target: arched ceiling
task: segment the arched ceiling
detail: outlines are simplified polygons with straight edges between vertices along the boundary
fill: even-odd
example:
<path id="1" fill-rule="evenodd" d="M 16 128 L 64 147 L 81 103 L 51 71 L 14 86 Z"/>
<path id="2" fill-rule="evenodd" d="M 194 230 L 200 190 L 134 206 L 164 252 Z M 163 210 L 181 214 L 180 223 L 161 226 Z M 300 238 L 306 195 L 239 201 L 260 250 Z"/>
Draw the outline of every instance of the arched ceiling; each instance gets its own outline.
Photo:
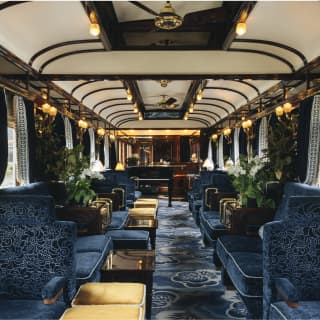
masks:
<path id="1" fill-rule="evenodd" d="M 320 2 L 291 1 L 279 2 L 267 1 L 255 2 L 189 1 L 171 1 L 178 14 L 185 18 L 181 28 L 170 31 L 159 30 L 154 25 L 154 17 L 164 7 L 165 1 L 132 2 L 128 1 L 94 1 L 90 2 L 70 1 L 30 2 L 0 2 L 0 84 L 12 89 L 31 92 L 33 96 L 37 95 L 42 87 L 51 87 L 52 103 L 68 103 L 70 112 L 76 114 L 81 109 L 86 110 L 86 115 L 114 127 L 122 129 L 163 129 L 167 128 L 196 129 L 212 127 L 238 110 L 260 107 L 272 100 L 267 93 L 272 92 L 274 98 L 282 94 L 277 90 L 283 86 L 293 87 L 300 85 L 319 64 L 320 44 Z M 95 12 L 102 31 L 99 37 L 89 36 L 90 21 L 88 16 L 91 11 Z M 242 36 L 235 35 L 235 24 L 245 18 L 248 32 Z M 133 106 L 136 102 L 144 120 L 139 120 Z M 183 119 L 192 102 L 195 108 L 188 116 L 188 120 Z M 126 98 L 128 88 L 134 97 L 131 101 Z M 160 103 L 170 98 L 175 102 L 168 105 Z M 202 100 L 196 100 L 196 94 L 202 89 Z M 318 71 L 313 77 L 318 77 Z"/>

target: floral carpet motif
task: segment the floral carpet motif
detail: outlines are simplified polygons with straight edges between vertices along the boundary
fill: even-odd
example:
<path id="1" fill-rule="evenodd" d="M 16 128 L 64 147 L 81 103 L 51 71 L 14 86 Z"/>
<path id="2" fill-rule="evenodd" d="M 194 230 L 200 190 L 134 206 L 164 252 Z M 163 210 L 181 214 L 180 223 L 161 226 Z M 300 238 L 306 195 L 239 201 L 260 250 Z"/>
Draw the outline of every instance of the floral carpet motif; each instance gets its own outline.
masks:
<path id="1" fill-rule="evenodd" d="M 152 316 L 152 320 L 162 320 L 185 319 L 189 320 L 204 319 L 212 320 L 225 319 L 245 319 L 246 309 L 235 291 L 225 290 L 221 283 L 221 273 L 216 270 L 212 260 L 212 248 L 204 248 L 199 229 L 195 224 L 186 202 L 174 201 L 172 207 L 168 209 L 166 200 L 161 200 L 158 213 L 159 227 L 157 231 L 156 248 L 156 270 L 154 274 Z"/>

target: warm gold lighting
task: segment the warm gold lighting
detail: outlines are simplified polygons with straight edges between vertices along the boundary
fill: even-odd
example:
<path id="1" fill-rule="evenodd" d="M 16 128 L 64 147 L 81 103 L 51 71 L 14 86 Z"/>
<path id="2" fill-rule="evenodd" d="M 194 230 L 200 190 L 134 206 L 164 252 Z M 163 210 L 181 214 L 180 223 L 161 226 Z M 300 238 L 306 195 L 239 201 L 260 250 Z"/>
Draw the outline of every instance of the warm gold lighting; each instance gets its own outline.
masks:
<path id="1" fill-rule="evenodd" d="M 124 171 L 125 170 L 124 166 L 121 162 L 117 162 L 115 169 L 117 171 Z"/>
<path id="2" fill-rule="evenodd" d="M 279 106 L 277 108 L 276 106 L 275 112 L 277 116 L 277 117 L 281 117 L 282 116 L 284 112 L 283 107 Z"/>
<path id="3" fill-rule="evenodd" d="M 199 90 L 196 96 L 196 100 L 198 101 L 202 100 L 202 90 Z"/>
<path id="4" fill-rule="evenodd" d="M 48 113 L 49 113 L 50 116 L 55 117 L 56 116 L 58 111 L 56 107 L 52 106 L 51 106 Z"/>
<path id="5" fill-rule="evenodd" d="M 49 103 L 45 102 L 44 105 L 43 103 L 41 108 L 44 113 L 49 113 L 50 111 L 51 106 L 50 105 Z"/>
<path id="6" fill-rule="evenodd" d="M 78 122 L 78 127 L 82 129 L 84 129 L 88 128 L 88 123 L 84 120 L 80 119 Z"/>
<path id="7" fill-rule="evenodd" d="M 130 102 L 133 98 L 132 94 L 129 88 L 127 91 L 127 98 Z"/>
<path id="8" fill-rule="evenodd" d="M 112 133 L 110 133 L 109 137 L 110 141 L 114 141 L 115 139 L 115 135 Z"/>
<path id="9" fill-rule="evenodd" d="M 231 129 L 229 128 L 225 128 L 223 131 L 223 135 L 225 136 L 229 136 L 231 133 Z"/>
<path id="10" fill-rule="evenodd" d="M 137 102 L 135 102 L 133 106 L 133 110 L 135 113 L 139 113 L 137 112 L 139 111 Z"/>
<path id="11" fill-rule="evenodd" d="M 245 22 L 239 22 L 238 24 L 237 22 L 236 29 L 236 34 L 240 36 L 244 35 L 246 32 L 247 31 L 246 24 Z"/>
<path id="12" fill-rule="evenodd" d="M 94 12 L 92 12 L 94 11 L 90 12 L 89 19 L 90 17 L 90 22 L 91 22 L 89 31 L 92 36 L 98 36 L 100 33 L 100 27 L 98 23 L 97 24 L 97 20 Z"/>
<path id="13" fill-rule="evenodd" d="M 194 111 L 194 104 L 192 103 L 190 103 L 189 108 L 189 113 L 193 113 Z"/>
<path id="14" fill-rule="evenodd" d="M 47 100 L 48 98 L 48 92 L 46 88 L 42 88 L 41 91 L 41 95 L 42 99 Z"/>
<path id="15" fill-rule="evenodd" d="M 288 102 L 283 105 L 283 110 L 285 114 L 286 112 L 286 114 L 291 112 L 292 110 L 292 104 Z"/>
<path id="16" fill-rule="evenodd" d="M 183 18 L 176 14 L 174 9 L 173 8 L 170 3 L 170 1 L 167 1 L 164 7 L 161 11 L 159 15 L 155 17 L 155 26 L 160 29 L 168 30 L 172 30 L 177 28 L 182 25 L 183 19 Z"/>
<path id="17" fill-rule="evenodd" d="M 139 112 L 138 117 L 138 118 L 140 121 L 143 120 L 143 116 L 141 112 Z"/>
<path id="18" fill-rule="evenodd" d="M 213 134 L 211 137 L 213 141 L 217 141 L 218 139 L 218 135 L 217 134 Z"/>
<path id="19" fill-rule="evenodd" d="M 188 120 L 188 117 L 189 115 L 187 111 L 184 116 L 184 120 Z"/>
<path id="20" fill-rule="evenodd" d="M 106 132 L 105 129 L 100 127 L 99 129 L 98 127 L 97 134 L 100 136 L 104 136 Z"/>

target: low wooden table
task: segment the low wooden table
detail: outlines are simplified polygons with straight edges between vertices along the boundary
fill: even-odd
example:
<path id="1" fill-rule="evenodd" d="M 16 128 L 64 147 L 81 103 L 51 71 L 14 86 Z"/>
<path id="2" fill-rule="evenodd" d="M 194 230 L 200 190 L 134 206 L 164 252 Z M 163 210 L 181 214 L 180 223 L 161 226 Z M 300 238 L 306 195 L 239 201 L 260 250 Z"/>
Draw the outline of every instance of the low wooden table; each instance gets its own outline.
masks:
<path id="1" fill-rule="evenodd" d="M 132 230 L 144 230 L 149 232 L 149 235 L 152 249 L 155 250 L 156 240 L 156 231 L 158 227 L 158 221 L 156 218 L 148 217 L 135 216 L 133 215 L 134 216 L 129 216 L 125 229 Z"/>
<path id="2" fill-rule="evenodd" d="M 102 282 L 135 282 L 144 283 L 146 286 L 146 318 L 151 319 L 152 299 L 153 277 L 153 273 L 155 270 L 155 250 L 138 250 L 129 249 L 125 250 L 118 250 L 110 252 L 102 268 Z"/>

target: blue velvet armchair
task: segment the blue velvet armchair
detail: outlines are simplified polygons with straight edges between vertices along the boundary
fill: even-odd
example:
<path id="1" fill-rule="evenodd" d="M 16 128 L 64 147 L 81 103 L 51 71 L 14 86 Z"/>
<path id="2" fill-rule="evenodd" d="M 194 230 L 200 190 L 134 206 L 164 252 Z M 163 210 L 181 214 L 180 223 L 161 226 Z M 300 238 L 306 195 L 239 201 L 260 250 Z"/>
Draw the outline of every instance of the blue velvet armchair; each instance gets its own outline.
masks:
<path id="1" fill-rule="evenodd" d="M 264 227 L 263 242 L 263 319 L 318 319 L 320 316 L 320 221 L 320 215 L 318 211 L 318 216 L 302 220 L 279 221 L 266 224 Z"/>
<path id="2" fill-rule="evenodd" d="M 75 293 L 76 288 L 75 283 L 75 251 L 76 225 L 72 222 L 56 222 L 49 225 L 0 225 L 0 319 L 58 319 L 68 306 Z"/>

